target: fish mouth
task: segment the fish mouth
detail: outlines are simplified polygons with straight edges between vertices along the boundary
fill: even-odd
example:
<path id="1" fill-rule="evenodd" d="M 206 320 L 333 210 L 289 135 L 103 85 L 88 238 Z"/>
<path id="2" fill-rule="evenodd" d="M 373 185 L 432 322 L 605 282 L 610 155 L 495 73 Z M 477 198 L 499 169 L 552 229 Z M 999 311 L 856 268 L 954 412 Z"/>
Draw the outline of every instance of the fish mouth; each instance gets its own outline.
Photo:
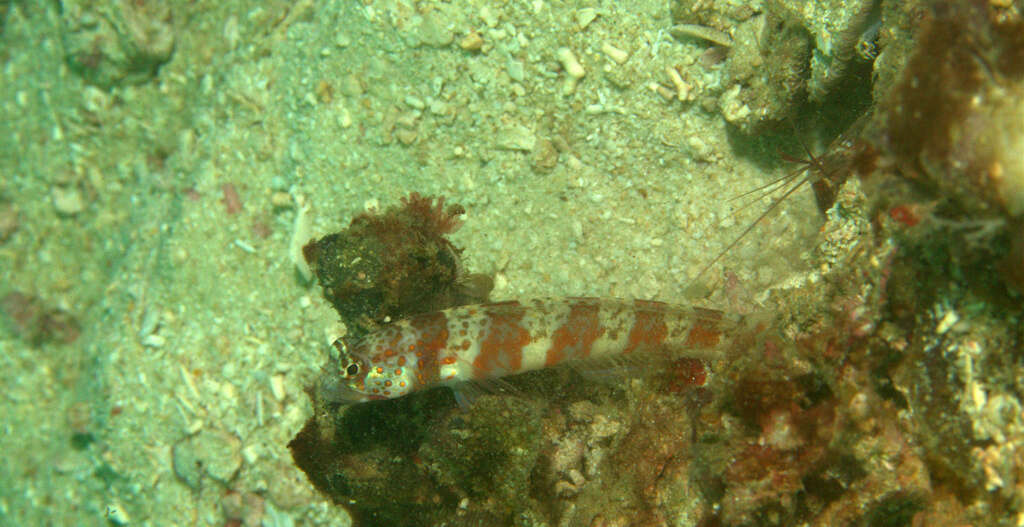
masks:
<path id="1" fill-rule="evenodd" d="M 329 374 L 323 374 L 319 380 L 316 387 L 317 399 L 329 403 L 348 405 L 367 401 L 373 399 L 373 397 L 359 390 L 350 383 L 343 379 L 339 379 L 337 375 Z"/>

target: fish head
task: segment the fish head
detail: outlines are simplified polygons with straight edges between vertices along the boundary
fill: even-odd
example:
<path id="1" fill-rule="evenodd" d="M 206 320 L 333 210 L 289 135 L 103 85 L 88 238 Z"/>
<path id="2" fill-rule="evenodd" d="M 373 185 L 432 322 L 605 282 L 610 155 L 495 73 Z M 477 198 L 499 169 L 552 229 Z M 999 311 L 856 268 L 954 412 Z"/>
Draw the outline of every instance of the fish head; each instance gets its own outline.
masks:
<path id="1" fill-rule="evenodd" d="M 332 344 L 339 352 L 336 380 L 331 388 L 331 399 L 349 404 L 373 400 L 396 398 L 413 391 L 415 380 L 412 368 L 406 366 L 406 359 L 402 357 L 371 357 L 366 351 L 366 346 L 359 342 L 352 343 L 341 337 Z"/>

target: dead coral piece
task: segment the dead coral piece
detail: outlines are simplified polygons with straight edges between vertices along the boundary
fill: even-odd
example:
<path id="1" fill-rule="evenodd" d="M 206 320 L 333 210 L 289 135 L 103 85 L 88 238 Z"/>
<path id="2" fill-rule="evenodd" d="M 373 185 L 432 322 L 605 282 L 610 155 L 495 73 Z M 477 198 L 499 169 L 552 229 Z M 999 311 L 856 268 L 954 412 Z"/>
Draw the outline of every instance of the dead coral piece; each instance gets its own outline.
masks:
<path id="1" fill-rule="evenodd" d="M 726 32 L 717 30 L 709 27 L 692 24 L 678 24 L 670 29 L 671 34 L 677 38 L 684 37 L 691 37 L 705 40 L 729 49 L 733 44 L 731 36 Z"/>
<path id="2" fill-rule="evenodd" d="M 11 291 L 0 300 L 0 308 L 13 332 L 33 345 L 40 345 L 46 343 L 71 344 L 80 336 L 81 331 L 79 323 L 72 315 L 62 309 L 48 306 L 39 297 L 23 293 L 19 291 Z"/>
<path id="3" fill-rule="evenodd" d="M 675 0 L 670 6 L 673 21 L 677 24 L 700 26 L 725 33 L 737 25 L 753 16 L 756 11 L 754 4 L 746 2 L 713 2 L 705 0 Z"/>
<path id="4" fill-rule="evenodd" d="M 161 65 L 169 60 L 174 49 L 175 39 L 170 7 L 161 2 L 135 2 L 128 0 L 98 3 L 76 1 L 62 1 L 63 38 L 68 66 L 90 83 L 106 88 L 122 83 L 143 83 L 154 77 Z"/>
<path id="5" fill-rule="evenodd" d="M 324 237 L 303 246 L 303 254 L 323 288 L 325 298 L 331 302 L 351 331 L 364 332 L 388 321 L 401 319 L 417 313 L 439 310 L 461 304 L 484 301 L 491 288 L 490 281 L 463 275 L 458 249 L 444 236 L 459 227 L 464 209 L 458 205 L 446 205 L 443 198 L 429 198 L 413 193 L 397 207 L 392 207 L 380 214 L 364 213 L 353 219 L 348 229 Z"/>

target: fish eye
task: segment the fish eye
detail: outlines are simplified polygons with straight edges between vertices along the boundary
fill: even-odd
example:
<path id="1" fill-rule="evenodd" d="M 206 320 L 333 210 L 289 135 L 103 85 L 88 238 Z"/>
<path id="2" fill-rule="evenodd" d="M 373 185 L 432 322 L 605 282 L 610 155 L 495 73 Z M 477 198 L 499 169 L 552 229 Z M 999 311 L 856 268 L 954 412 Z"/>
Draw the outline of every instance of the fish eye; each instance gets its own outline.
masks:
<path id="1" fill-rule="evenodd" d="M 356 363 L 352 363 L 347 366 L 345 370 L 347 376 L 356 376 L 359 372 L 359 365 Z"/>

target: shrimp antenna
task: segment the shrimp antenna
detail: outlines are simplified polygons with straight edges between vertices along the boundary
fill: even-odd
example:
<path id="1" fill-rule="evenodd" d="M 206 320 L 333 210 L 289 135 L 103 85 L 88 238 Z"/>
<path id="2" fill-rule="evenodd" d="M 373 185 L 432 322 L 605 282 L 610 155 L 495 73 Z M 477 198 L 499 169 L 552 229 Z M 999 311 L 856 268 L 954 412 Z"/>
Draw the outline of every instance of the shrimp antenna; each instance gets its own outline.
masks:
<path id="1" fill-rule="evenodd" d="M 782 195 L 772 200 L 771 204 L 751 223 L 710 261 L 701 268 L 696 277 L 698 279 L 723 258 L 726 254 L 737 246 L 764 219 L 774 211 L 790 196 L 807 182 L 815 178 L 822 179 L 827 177 L 824 165 L 819 158 L 812 153 L 803 140 L 799 143 L 808 157 L 804 160 L 779 152 L 780 157 L 787 162 L 801 164 L 793 172 L 754 189 L 743 193 L 730 199 L 737 199 L 769 189 L 767 194 L 804 174 L 797 182 L 784 191 Z M 744 205 L 744 208 L 752 204 L 761 197 L 758 197 Z M 815 171 L 822 174 L 818 176 Z"/>

